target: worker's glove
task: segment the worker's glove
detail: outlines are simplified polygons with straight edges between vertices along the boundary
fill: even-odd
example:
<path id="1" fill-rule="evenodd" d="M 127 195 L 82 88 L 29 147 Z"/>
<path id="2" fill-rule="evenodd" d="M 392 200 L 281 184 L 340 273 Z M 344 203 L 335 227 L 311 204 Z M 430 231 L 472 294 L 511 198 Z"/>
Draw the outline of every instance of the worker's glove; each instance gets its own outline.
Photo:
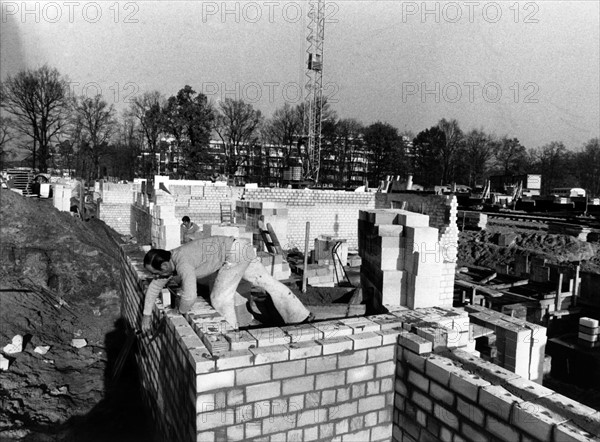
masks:
<path id="1" fill-rule="evenodd" d="M 152 329 L 152 316 L 150 315 L 143 315 L 142 318 L 141 324 L 141 328 L 142 332 L 146 333 L 151 331 Z"/>

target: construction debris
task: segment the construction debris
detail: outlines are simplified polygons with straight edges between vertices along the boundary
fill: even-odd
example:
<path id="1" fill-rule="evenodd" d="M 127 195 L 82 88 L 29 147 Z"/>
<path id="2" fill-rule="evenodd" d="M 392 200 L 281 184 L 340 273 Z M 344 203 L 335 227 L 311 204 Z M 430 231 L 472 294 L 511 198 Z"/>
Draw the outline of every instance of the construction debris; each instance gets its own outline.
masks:
<path id="1" fill-rule="evenodd" d="M 87 346 L 87 340 L 82 338 L 74 338 L 76 339 L 72 339 L 71 344 L 72 347 L 78 348 L 82 348 L 86 346 Z"/>
<path id="2" fill-rule="evenodd" d="M 0 370 L 3 371 L 7 371 L 9 367 L 10 361 L 1 354 L 0 355 Z"/>
<path id="3" fill-rule="evenodd" d="M 50 350 L 51 346 L 37 346 L 36 348 L 35 346 L 34 352 L 43 355 L 45 354 Z"/>
<path id="4" fill-rule="evenodd" d="M 15 335 L 12 339 L 12 343 L 11 344 L 7 344 L 3 349 L 4 352 L 8 354 L 13 354 L 20 353 L 23 349 L 23 336 L 19 335 Z"/>

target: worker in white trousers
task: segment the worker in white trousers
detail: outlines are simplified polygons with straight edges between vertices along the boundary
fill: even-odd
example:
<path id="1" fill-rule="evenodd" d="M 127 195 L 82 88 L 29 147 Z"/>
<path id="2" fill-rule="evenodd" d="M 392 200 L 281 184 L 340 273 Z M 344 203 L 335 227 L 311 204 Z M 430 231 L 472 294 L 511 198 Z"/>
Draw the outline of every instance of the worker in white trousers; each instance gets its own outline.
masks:
<path id="1" fill-rule="evenodd" d="M 270 296 L 276 309 L 287 324 L 294 324 L 311 321 L 313 317 L 311 313 L 293 293 L 290 289 L 270 275 L 257 257 L 250 240 L 223 236 L 215 236 L 192 241 L 170 251 L 159 249 L 152 249 L 144 256 L 144 267 L 156 277 L 149 285 L 145 297 L 142 321 L 142 331 L 150 330 L 152 309 L 157 297 L 170 280 L 181 284 L 183 293 L 178 308 L 181 313 L 185 313 L 191 309 L 197 297 L 197 279 L 203 278 L 217 272 L 210 298 L 212 306 L 221 314 L 230 325 L 237 329 L 238 323 L 235 311 L 234 297 L 241 278 L 265 290 Z"/>

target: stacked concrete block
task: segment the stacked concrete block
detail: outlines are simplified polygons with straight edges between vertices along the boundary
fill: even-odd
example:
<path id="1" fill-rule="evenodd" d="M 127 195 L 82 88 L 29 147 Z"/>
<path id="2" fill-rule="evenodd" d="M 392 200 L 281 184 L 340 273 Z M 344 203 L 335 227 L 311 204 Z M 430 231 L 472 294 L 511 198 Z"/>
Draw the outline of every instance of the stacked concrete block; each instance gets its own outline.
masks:
<path id="1" fill-rule="evenodd" d="M 316 287 L 334 287 L 336 282 L 335 275 L 335 269 L 333 264 L 308 264 L 306 270 L 304 269 L 304 265 L 297 266 L 296 271 L 298 274 L 302 276 L 306 273 L 307 280 L 307 284 Z"/>
<path id="2" fill-rule="evenodd" d="M 465 211 L 458 211 L 458 224 L 462 229 L 469 230 L 485 230 L 487 226 L 487 215 L 479 212 Z"/>
<path id="3" fill-rule="evenodd" d="M 547 342 L 546 329 L 538 325 L 516 318 L 511 317 L 487 308 L 475 305 L 464 307 L 469 313 L 471 321 L 475 324 L 481 325 L 494 331 L 496 337 L 495 341 L 497 350 L 493 362 L 521 376 L 526 379 L 541 383 L 543 379 L 543 370 L 545 347 Z"/>
<path id="4" fill-rule="evenodd" d="M 334 237 L 330 235 L 319 235 L 314 241 L 314 258 L 315 262 L 320 263 L 324 261 L 323 263 L 333 262 L 332 250 L 337 243 L 340 243 L 336 251 L 342 266 L 346 266 L 348 262 L 348 243 L 346 239 Z M 337 257 L 336 262 L 337 264 Z"/>
<path id="5" fill-rule="evenodd" d="M 434 306 L 451 306 L 454 271 L 454 262 L 446 256 L 448 245 L 457 236 L 450 230 L 444 233 L 444 243 L 439 242 L 439 229 L 430 227 L 429 216 L 398 209 L 381 209 L 372 211 L 361 211 L 359 217 L 359 253 L 362 259 L 361 272 L 361 281 L 363 286 L 374 290 L 374 296 L 379 297 L 384 305 L 404 305 L 414 309 Z"/>
<path id="6" fill-rule="evenodd" d="M 578 340 L 581 345 L 588 347 L 596 347 L 600 345 L 600 322 L 599 320 L 586 317 L 582 317 L 579 321 Z"/>
<path id="7" fill-rule="evenodd" d="M 255 243 L 262 244 L 262 238 L 260 232 L 260 225 L 262 225 L 263 229 L 267 229 L 267 224 L 270 224 L 283 249 L 288 249 L 289 247 L 286 240 L 288 232 L 288 215 L 289 211 L 285 204 L 267 201 L 244 200 L 242 201 L 237 201 L 235 207 L 237 223 L 246 224 L 247 229 L 253 233 L 255 237 Z"/>
<path id="8" fill-rule="evenodd" d="M 362 260 L 361 269 L 361 284 L 366 290 L 373 289 L 375 298 L 380 298 L 383 305 L 406 305 L 406 282 L 407 276 L 405 270 L 405 249 L 402 242 L 403 226 L 398 223 L 398 212 L 383 210 L 374 210 L 372 211 L 360 211 L 358 224 L 359 235 L 358 242 L 359 254 Z"/>
<path id="9" fill-rule="evenodd" d="M 180 225 L 181 223 L 175 216 L 174 207 L 172 204 L 167 205 L 165 200 L 165 204 L 157 204 L 153 205 L 150 211 L 152 219 L 151 241 L 154 248 L 158 248 L 168 250 L 175 248 L 181 245 Z"/>
<path id="10" fill-rule="evenodd" d="M 215 236 L 231 236 L 237 238 L 243 238 L 249 240 L 252 244 L 253 238 L 252 232 L 247 230 L 246 226 L 242 225 L 216 224 L 204 224 L 202 232 L 200 234 L 203 238 Z"/>
<path id="11" fill-rule="evenodd" d="M 282 255 L 266 252 L 261 251 L 257 252 L 257 256 L 265 267 L 269 273 L 277 279 L 282 280 L 290 278 L 291 274 L 291 270 L 289 265 Z"/>
<path id="12" fill-rule="evenodd" d="M 56 209 L 60 211 L 70 211 L 72 193 L 72 189 L 71 187 L 59 184 L 55 184 L 53 191 L 53 204 Z"/>

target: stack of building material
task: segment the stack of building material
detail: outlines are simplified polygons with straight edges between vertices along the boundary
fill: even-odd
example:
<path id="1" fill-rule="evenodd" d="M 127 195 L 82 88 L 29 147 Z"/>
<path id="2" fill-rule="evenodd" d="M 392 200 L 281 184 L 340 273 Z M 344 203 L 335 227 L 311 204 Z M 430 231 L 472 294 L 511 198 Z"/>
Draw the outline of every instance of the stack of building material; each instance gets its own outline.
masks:
<path id="1" fill-rule="evenodd" d="M 361 267 L 361 282 L 364 288 L 373 289 L 376 296 L 380 296 L 384 305 L 403 305 L 412 308 L 422 308 L 443 305 L 449 301 L 441 297 L 442 287 L 446 282 L 446 274 L 444 264 L 446 250 L 440 246 L 438 229 L 429 226 L 429 216 L 398 209 L 383 209 L 385 210 L 361 211 L 359 217 L 359 253 L 363 261 Z M 454 281 L 454 271 L 448 277 Z"/>
<path id="2" fill-rule="evenodd" d="M 352 268 L 361 266 L 362 260 L 360 256 L 357 251 L 349 251 L 348 254 L 348 261 L 347 265 Z"/>
<path id="3" fill-rule="evenodd" d="M 261 222 L 265 227 L 269 223 L 280 241 L 283 249 L 289 248 L 286 241 L 288 234 L 288 211 L 287 206 L 283 203 L 264 201 L 243 200 L 241 201 L 236 201 L 236 221 L 237 223 L 246 225 L 247 230 L 253 234 L 255 239 L 254 244 L 262 244 L 262 238 L 259 226 Z"/>
<path id="4" fill-rule="evenodd" d="M 72 188 L 61 184 L 55 184 L 53 192 L 53 203 L 54 207 L 60 211 L 70 211 L 72 192 Z"/>
<path id="5" fill-rule="evenodd" d="M 474 324 L 481 325 L 494 331 L 496 338 L 495 343 L 497 351 L 492 361 L 498 365 L 510 370 L 526 379 L 541 383 L 543 379 L 543 371 L 545 348 L 547 340 L 546 331 L 544 327 L 506 315 L 484 307 L 473 305 L 465 306 L 465 310 L 469 312 L 470 321 Z"/>
<path id="6" fill-rule="evenodd" d="M 572 236 L 582 241 L 587 241 L 588 237 L 592 230 L 589 227 L 572 224 L 554 222 L 550 222 L 548 225 L 548 233 L 555 234 L 559 234 Z"/>
<path id="7" fill-rule="evenodd" d="M 175 215 L 175 206 L 171 204 L 153 204 L 150 209 L 151 219 L 152 217 L 151 238 L 153 246 L 160 249 L 170 250 L 181 245 L 180 222 Z"/>
<path id="8" fill-rule="evenodd" d="M 268 252 L 258 251 L 257 255 L 261 262 L 265 267 L 269 273 L 271 273 L 273 277 L 279 280 L 288 279 L 290 278 L 291 274 L 290 266 L 283 256 L 279 254 L 273 254 Z"/>
<path id="9" fill-rule="evenodd" d="M 308 264 L 306 271 L 307 281 L 308 284 L 314 287 L 333 287 L 335 284 L 335 273 L 333 264 Z M 304 275 L 304 265 L 298 265 L 296 270 L 299 275 Z"/>
<path id="10" fill-rule="evenodd" d="M 458 225 L 461 226 L 461 229 L 474 230 L 483 230 L 487 227 L 487 223 L 488 219 L 486 214 L 478 212 L 468 211 L 458 211 Z"/>
<path id="11" fill-rule="evenodd" d="M 320 235 L 314 242 L 314 262 L 319 263 L 328 264 L 333 262 L 332 250 L 339 241 L 340 245 L 336 251 L 340 259 L 342 265 L 346 266 L 348 262 L 348 244 L 346 239 L 338 238 L 328 235 Z"/>
<path id="12" fill-rule="evenodd" d="M 203 238 L 215 236 L 231 236 L 237 238 L 243 238 L 247 239 L 253 243 L 253 236 L 252 231 L 248 229 L 245 225 L 215 224 L 204 224 L 201 234 Z"/>
<path id="13" fill-rule="evenodd" d="M 579 328 L 578 335 L 579 343 L 587 347 L 595 347 L 600 345 L 599 334 L 600 336 L 600 324 L 598 320 L 586 317 L 582 317 L 579 321 Z"/>
<path id="14" fill-rule="evenodd" d="M 372 211 L 359 211 L 359 235 L 358 239 L 359 253 L 362 259 L 361 268 L 361 284 L 364 290 L 374 290 L 374 297 L 380 297 L 383 305 L 406 305 L 406 274 L 404 267 L 405 249 L 401 247 L 401 241 L 403 226 L 398 223 L 398 210 L 372 210 Z"/>

